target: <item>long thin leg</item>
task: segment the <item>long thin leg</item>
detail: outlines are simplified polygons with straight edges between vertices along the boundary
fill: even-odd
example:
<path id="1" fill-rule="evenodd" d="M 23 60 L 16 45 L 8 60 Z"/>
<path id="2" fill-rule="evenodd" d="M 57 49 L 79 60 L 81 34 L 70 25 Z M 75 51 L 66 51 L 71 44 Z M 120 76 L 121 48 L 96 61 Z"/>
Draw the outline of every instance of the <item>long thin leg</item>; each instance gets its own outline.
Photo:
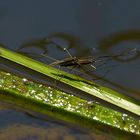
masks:
<path id="1" fill-rule="evenodd" d="M 43 57 L 48 58 L 51 60 L 55 61 L 59 61 L 58 60 L 54 58 L 47 55 L 41 54 Z"/>

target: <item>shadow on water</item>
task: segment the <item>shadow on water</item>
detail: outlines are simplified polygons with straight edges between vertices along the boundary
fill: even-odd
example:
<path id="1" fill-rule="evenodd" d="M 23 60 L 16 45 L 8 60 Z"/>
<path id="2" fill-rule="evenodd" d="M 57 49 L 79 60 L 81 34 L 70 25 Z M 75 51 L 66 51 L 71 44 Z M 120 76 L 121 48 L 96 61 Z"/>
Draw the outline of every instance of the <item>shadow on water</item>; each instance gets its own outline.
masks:
<path id="1" fill-rule="evenodd" d="M 116 45 L 126 41 L 129 41 L 138 43 L 140 47 L 140 30 L 128 30 L 126 31 L 120 32 L 112 34 L 109 36 L 105 38 L 104 38 L 99 42 L 98 47 L 99 49 L 105 53 L 111 53 L 111 48 L 115 47 Z M 140 56 L 140 48 L 137 49 L 139 49 L 135 56 L 132 57 L 134 58 L 131 58 L 130 61 L 132 61 L 139 58 Z M 123 62 L 127 61 L 125 62 L 129 62 L 129 60 L 129 59 L 125 60 L 118 57 L 113 57 L 118 61 Z M 134 46 L 131 48 L 135 48 Z M 138 47 L 137 45 L 136 47 Z M 127 49 L 127 46 L 126 47 Z"/>
<path id="2" fill-rule="evenodd" d="M 109 72 L 114 70 L 111 65 L 107 67 L 108 63 L 114 64 L 127 63 L 138 60 L 140 56 L 140 50 L 139 46 L 131 46 L 131 48 L 128 46 L 121 48 L 120 47 L 115 45 L 120 44 L 126 41 L 130 42 L 131 41 L 138 43 L 139 43 L 140 39 L 140 31 L 136 30 L 127 30 L 129 31 L 125 31 L 119 32 L 109 36 L 102 39 L 98 42 L 98 47 L 95 49 L 96 48 L 89 48 L 82 46 L 81 48 L 80 39 L 77 38 L 79 37 L 75 37 L 65 33 L 55 33 L 43 39 L 33 40 L 35 41 L 30 41 L 22 45 L 22 46 L 16 51 L 21 53 L 40 60 L 48 64 L 50 64 L 50 63 L 55 60 L 57 61 L 57 56 L 63 60 L 68 57 L 68 53 L 64 52 L 64 48 L 67 48 L 70 52 L 72 56 L 81 57 L 89 56 L 94 58 L 97 62 L 92 64 L 96 66 L 97 65 L 97 69 L 95 70 L 88 65 L 84 66 L 82 66 L 82 71 L 79 67 L 77 68 L 73 68 L 69 70 L 67 68 L 63 69 L 69 72 L 71 72 L 70 71 L 74 73 L 84 77 L 84 78 L 91 77 L 87 79 L 92 80 L 105 84 L 110 85 L 115 89 L 124 93 L 138 93 L 138 91 L 134 89 L 131 89 L 120 84 L 112 81 L 106 78 Z M 113 53 L 114 48 L 115 48 L 119 49 L 115 52 Z M 123 55 L 115 57 L 115 56 L 120 54 L 122 53 Z M 35 51 L 36 48 L 40 49 L 40 51 Z M 102 58 L 101 63 L 100 60 L 98 65 L 98 59 L 100 59 L 99 60 Z M 98 70 L 99 72 L 101 68 L 101 74 L 98 74 Z M 100 55 L 99 56 L 96 52 L 96 50 L 98 51 Z M 106 70 L 103 74 L 102 69 Z M 102 66 L 99 69 L 98 66 Z M 96 55 L 94 53 L 94 49 L 95 51 Z M 51 56 L 50 58 L 48 58 L 50 55 Z M 129 55 L 129 51 L 131 52 Z M 51 61 L 49 59 L 52 58 Z M 117 52 L 119 50 L 119 53 Z"/>
<path id="3" fill-rule="evenodd" d="M 78 56 L 89 55 L 91 51 L 92 50 L 88 48 L 82 44 L 81 43 L 80 39 L 76 36 L 70 35 L 71 34 L 61 33 L 54 33 L 47 37 L 42 39 L 34 40 L 28 42 L 22 45 L 17 51 L 17 52 L 22 53 L 29 55 L 33 55 L 32 54 L 30 50 L 30 49 L 34 49 L 36 48 L 40 49 L 40 50 L 43 54 L 50 55 L 54 55 L 53 57 L 57 57 L 57 56 L 61 55 L 61 59 L 64 55 L 64 48 L 68 48 L 67 49 L 72 51 L 72 53 L 75 53 L 74 56 Z M 58 50 L 60 54 L 56 54 L 58 55 L 51 54 L 51 52 L 53 49 L 57 49 L 57 52 Z M 35 53 L 34 56 L 37 55 L 38 58 L 41 55 L 36 52 L 33 53 Z M 54 54 L 54 51 L 53 52 Z"/>

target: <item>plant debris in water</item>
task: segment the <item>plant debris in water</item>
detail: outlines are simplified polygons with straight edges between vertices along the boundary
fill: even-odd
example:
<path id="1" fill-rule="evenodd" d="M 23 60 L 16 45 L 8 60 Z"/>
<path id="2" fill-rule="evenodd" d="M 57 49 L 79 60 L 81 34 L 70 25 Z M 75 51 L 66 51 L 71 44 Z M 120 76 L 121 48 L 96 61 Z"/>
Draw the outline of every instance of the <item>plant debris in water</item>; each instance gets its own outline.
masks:
<path id="1" fill-rule="evenodd" d="M 50 87 L 44 86 L 45 85 L 35 83 L 24 78 L 21 78 L 6 72 L 0 71 L 0 89 L 5 90 L 10 90 L 27 97 L 32 98 L 35 100 L 39 100 L 45 104 L 50 104 L 50 105 L 58 107 L 68 111 L 73 112 L 97 121 L 113 126 L 120 129 L 140 135 L 140 120 L 135 119 L 131 117 L 126 114 L 123 114 L 101 106 L 96 103 L 91 103 L 85 100 L 76 97 L 57 90 Z"/>

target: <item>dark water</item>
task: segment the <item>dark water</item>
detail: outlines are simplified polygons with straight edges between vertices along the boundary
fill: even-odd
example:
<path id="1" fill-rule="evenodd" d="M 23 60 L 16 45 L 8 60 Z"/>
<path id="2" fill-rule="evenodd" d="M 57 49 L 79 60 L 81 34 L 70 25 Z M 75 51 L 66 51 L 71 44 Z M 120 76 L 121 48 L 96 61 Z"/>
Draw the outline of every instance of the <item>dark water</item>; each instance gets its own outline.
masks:
<path id="1" fill-rule="evenodd" d="M 72 55 L 80 56 L 85 55 L 108 55 L 117 54 L 123 51 L 137 49 L 135 50 L 140 51 L 140 7 L 139 9 L 140 1 L 138 0 L 133 1 L 131 0 L 85 0 L 72 0 L 68 1 L 64 0 L 39 0 L 41 1 L 33 0 L 26 0 L 22 1 L 14 0 L 10 1 L 6 0 L 0 0 L 0 44 L 4 45 L 7 48 L 16 51 L 20 48 L 22 48 L 22 51 L 37 52 L 41 53 L 42 49 L 48 53 L 48 49 L 43 49 L 46 45 L 46 38 L 50 38 L 58 45 L 64 47 L 69 48 Z M 108 69 L 109 71 L 103 79 L 102 77 L 102 81 L 97 81 L 100 83 L 115 89 L 127 95 L 140 100 L 140 78 L 139 74 L 140 70 L 140 64 L 139 53 L 135 53 L 134 56 L 129 59 L 113 59 L 109 64 L 109 69 L 106 68 L 101 70 L 97 70 L 96 74 L 103 75 Z M 44 127 L 45 122 L 41 120 L 37 120 L 37 121 L 30 117 L 22 114 L 23 116 L 19 118 L 20 113 L 12 111 L 10 111 L 11 116 L 7 116 L 7 110 L 3 110 L 0 112 L 4 120 L 0 122 L 1 130 L 4 129 L 3 133 L 7 134 L 6 128 L 8 128 L 9 135 L 12 135 L 11 130 L 7 124 L 17 126 L 17 122 L 10 118 L 13 117 L 19 119 L 20 124 L 24 124 L 20 127 L 30 127 L 34 130 L 36 127 L 42 130 L 48 129 L 51 126 L 47 125 Z M 57 59 L 61 59 L 67 56 L 61 49 L 57 49 L 51 44 L 49 44 L 49 55 Z M 63 127 L 62 128 L 63 133 L 70 133 L 65 131 L 65 126 L 56 124 L 55 128 Z M 79 132 L 75 131 L 79 134 L 80 139 L 83 135 L 79 130 Z M 110 67 L 110 64 L 116 66 L 114 67 Z M 46 58 L 42 60 L 46 63 Z M 26 125 L 28 121 L 28 126 Z M 37 129 L 34 131 L 38 131 Z M 2 136 L 0 133 L 0 137 Z"/>
<path id="2" fill-rule="evenodd" d="M 76 139 L 83 140 L 85 139 L 90 140 L 96 138 L 106 138 L 103 136 L 92 133 L 89 132 L 73 126 L 68 125 L 58 121 L 52 119 L 47 117 L 48 116 L 43 117 L 46 119 L 40 119 L 37 117 L 31 116 L 31 112 L 30 111 L 30 115 L 24 111 L 25 112 L 20 112 L 16 110 L 12 110 L 5 108 L 1 108 L 1 112 L 0 110 L 1 115 L 0 126 L 0 130 L 1 134 L 0 135 L 0 139 L 5 140 L 9 140 L 7 139 L 14 140 L 57 140 L 70 139 L 74 140 Z"/>

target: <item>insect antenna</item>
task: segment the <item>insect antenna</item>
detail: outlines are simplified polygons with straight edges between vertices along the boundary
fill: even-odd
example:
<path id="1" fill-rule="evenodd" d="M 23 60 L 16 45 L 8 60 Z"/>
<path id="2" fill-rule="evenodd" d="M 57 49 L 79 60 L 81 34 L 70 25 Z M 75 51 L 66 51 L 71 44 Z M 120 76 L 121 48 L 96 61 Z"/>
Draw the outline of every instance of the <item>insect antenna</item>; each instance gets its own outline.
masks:
<path id="1" fill-rule="evenodd" d="M 70 53 L 67 48 L 64 48 L 64 52 L 65 50 L 71 58 L 73 57 Z"/>

